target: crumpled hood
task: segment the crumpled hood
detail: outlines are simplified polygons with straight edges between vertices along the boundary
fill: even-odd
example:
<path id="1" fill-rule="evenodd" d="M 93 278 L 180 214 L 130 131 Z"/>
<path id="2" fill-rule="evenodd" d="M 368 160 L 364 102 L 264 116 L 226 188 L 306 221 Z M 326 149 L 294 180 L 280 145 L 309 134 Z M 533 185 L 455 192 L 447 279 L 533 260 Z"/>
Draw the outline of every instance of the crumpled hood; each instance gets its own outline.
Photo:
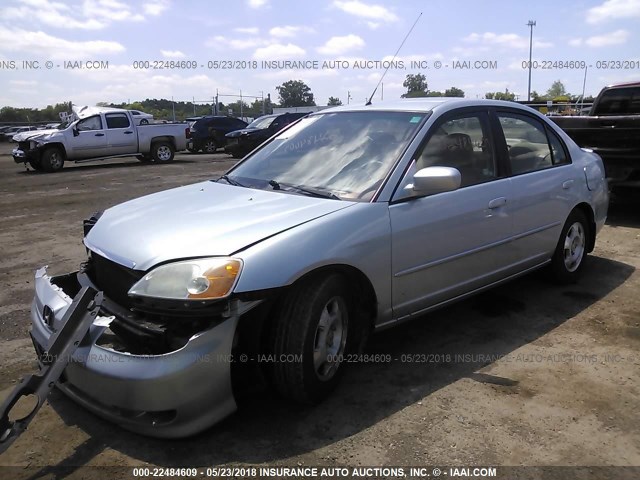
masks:
<path id="1" fill-rule="evenodd" d="M 34 130 L 17 134 L 13 136 L 13 140 L 17 142 L 23 142 L 29 140 L 39 140 L 45 137 L 50 134 L 55 133 L 59 131 L 58 129 L 48 129 L 44 130 Z"/>
<path id="2" fill-rule="evenodd" d="M 147 270 L 154 265 L 171 260 L 197 257 L 230 255 L 266 238 L 288 229 L 355 204 L 351 202 L 303 196 L 272 191 L 257 190 L 207 181 L 201 183 L 169 190 L 139 198 L 116 206 L 106 210 L 84 240 L 85 245 L 91 250 L 122 265 L 139 270 Z"/>

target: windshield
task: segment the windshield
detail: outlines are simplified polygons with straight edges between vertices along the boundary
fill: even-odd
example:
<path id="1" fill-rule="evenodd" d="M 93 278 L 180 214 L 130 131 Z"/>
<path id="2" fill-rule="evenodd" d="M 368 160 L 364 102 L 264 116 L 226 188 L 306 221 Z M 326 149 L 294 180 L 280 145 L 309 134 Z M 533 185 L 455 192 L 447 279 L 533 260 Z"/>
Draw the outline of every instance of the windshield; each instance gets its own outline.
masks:
<path id="1" fill-rule="evenodd" d="M 277 117 L 262 117 L 255 120 L 249 124 L 246 128 L 265 129 L 267 129 L 275 119 Z"/>
<path id="2" fill-rule="evenodd" d="M 371 198 L 429 113 L 376 111 L 319 114 L 304 118 L 297 124 L 278 135 L 269 143 L 230 172 L 228 176 L 244 186 L 259 188 L 286 189 L 286 185 L 325 192 L 341 199 L 366 201 Z"/>

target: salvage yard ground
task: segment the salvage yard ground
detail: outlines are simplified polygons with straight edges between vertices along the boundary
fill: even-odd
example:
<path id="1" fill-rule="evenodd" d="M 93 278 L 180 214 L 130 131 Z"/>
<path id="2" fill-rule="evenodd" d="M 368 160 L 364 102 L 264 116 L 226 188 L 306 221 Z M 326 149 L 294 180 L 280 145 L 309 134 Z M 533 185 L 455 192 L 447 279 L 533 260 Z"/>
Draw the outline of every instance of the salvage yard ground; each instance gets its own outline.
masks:
<path id="1" fill-rule="evenodd" d="M 459 304 L 372 337 L 367 352 L 391 356 L 392 362 L 352 364 L 338 390 L 317 408 L 290 406 L 268 391 L 244 400 L 238 412 L 217 426 L 193 438 L 180 441 L 162 441 L 131 434 L 88 413 L 55 390 L 30 427 L 0 459 L 0 466 L 19 466 L 10 471 L 13 478 L 47 475 L 48 466 L 206 466 L 229 464 L 374 466 L 379 465 L 640 465 L 640 246 L 640 203 L 623 203 L 614 205 L 580 284 L 561 288 L 545 282 L 541 274 L 533 274 Z M 93 212 L 141 195 L 216 177 L 235 162 L 226 155 L 178 154 L 172 165 L 146 165 L 131 159 L 66 166 L 57 175 L 26 172 L 9 157 L 10 145 L 0 143 L 0 399 L 4 398 L 23 375 L 33 372 L 36 366 L 28 334 L 34 270 L 48 263 L 51 274 L 75 270 L 86 254 L 81 243 L 82 221 Z M 82 478 L 92 478 L 90 471 L 82 471 Z"/>

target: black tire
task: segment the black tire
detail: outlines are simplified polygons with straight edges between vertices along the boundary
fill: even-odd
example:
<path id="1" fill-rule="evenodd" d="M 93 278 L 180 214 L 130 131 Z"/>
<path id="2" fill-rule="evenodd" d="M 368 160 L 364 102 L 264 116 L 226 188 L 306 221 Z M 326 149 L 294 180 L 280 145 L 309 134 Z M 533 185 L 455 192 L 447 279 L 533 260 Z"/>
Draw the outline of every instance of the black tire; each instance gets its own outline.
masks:
<path id="1" fill-rule="evenodd" d="M 567 219 L 562 229 L 560 237 L 553 256 L 549 270 L 552 278 L 556 283 L 565 284 L 575 283 L 579 278 L 586 262 L 588 246 L 589 230 L 590 226 L 584 213 L 579 210 L 573 210 Z"/>
<path id="2" fill-rule="evenodd" d="M 208 140 L 203 144 L 202 148 L 203 152 L 208 153 L 214 153 L 217 151 L 218 147 L 217 142 L 214 140 Z"/>
<path id="3" fill-rule="evenodd" d="M 147 125 L 149 124 L 149 120 L 147 119 L 143 119 L 140 121 L 140 125 Z"/>
<path id="4" fill-rule="evenodd" d="M 64 164 L 64 155 L 61 149 L 55 147 L 51 147 L 44 150 L 41 157 L 40 162 L 42 169 L 46 172 L 56 172 L 62 169 Z"/>
<path id="5" fill-rule="evenodd" d="M 28 162 L 31 167 L 36 171 L 43 171 L 43 168 L 41 163 L 40 160 L 29 160 Z"/>
<path id="6" fill-rule="evenodd" d="M 174 148 L 172 144 L 168 142 L 157 142 L 152 144 L 151 149 L 151 155 L 154 162 L 159 163 L 168 163 L 174 160 L 175 152 Z"/>
<path id="7" fill-rule="evenodd" d="M 352 302 L 345 278 L 337 273 L 295 286 L 282 301 L 276 310 L 271 333 L 271 344 L 274 359 L 271 370 L 273 384 L 280 394 L 286 398 L 303 403 L 316 403 L 322 400 L 337 386 L 344 369 L 341 360 L 347 350 L 352 316 Z"/>
<path id="8" fill-rule="evenodd" d="M 198 149 L 193 147 L 187 147 L 187 150 L 191 153 L 197 153 L 198 151 Z"/>
<path id="9" fill-rule="evenodd" d="M 150 163 L 154 160 L 148 155 L 136 155 L 136 158 L 140 161 L 144 163 Z"/>

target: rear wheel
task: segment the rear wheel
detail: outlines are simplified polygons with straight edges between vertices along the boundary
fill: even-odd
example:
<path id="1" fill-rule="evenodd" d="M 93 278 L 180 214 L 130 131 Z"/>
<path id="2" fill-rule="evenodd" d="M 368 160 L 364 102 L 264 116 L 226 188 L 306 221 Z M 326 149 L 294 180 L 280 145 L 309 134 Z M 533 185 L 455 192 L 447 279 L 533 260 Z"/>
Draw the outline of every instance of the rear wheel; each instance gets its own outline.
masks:
<path id="1" fill-rule="evenodd" d="M 60 149 L 55 147 L 51 147 L 44 150 L 41 157 L 40 162 L 43 170 L 47 172 L 54 172 L 58 171 L 62 169 L 64 164 L 64 157 L 63 153 Z"/>
<path id="2" fill-rule="evenodd" d="M 352 301 L 344 277 L 338 274 L 333 274 L 328 276 L 293 287 L 277 310 L 272 332 L 273 369 L 272 374 L 275 387 L 283 396 L 296 401 L 307 403 L 315 403 L 321 401 L 335 388 L 344 369 L 342 364 L 349 338 Z"/>
<path id="3" fill-rule="evenodd" d="M 553 256 L 550 268 L 553 279 L 559 283 L 566 284 L 575 283 L 578 279 L 584 266 L 587 255 L 589 227 L 586 217 L 582 211 L 578 210 L 573 210 L 567 219 L 563 227 L 560 238 Z"/>
<path id="4" fill-rule="evenodd" d="M 149 124 L 149 120 L 147 119 L 143 119 L 140 121 L 140 125 L 147 125 Z"/>
<path id="5" fill-rule="evenodd" d="M 213 140 L 207 140 L 204 144 L 202 148 L 204 152 L 209 153 L 215 153 L 218 147 L 217 143 Z"/>
<path id="6" fill-rule="evenodd" d="M 173 161 L 175 152 L 173 147 L 170 143 L 166 142 L 158 142 L 153 144 L 151 149 L 151 153 L 153 160 L 157 163 L 168 163 Z"/>

